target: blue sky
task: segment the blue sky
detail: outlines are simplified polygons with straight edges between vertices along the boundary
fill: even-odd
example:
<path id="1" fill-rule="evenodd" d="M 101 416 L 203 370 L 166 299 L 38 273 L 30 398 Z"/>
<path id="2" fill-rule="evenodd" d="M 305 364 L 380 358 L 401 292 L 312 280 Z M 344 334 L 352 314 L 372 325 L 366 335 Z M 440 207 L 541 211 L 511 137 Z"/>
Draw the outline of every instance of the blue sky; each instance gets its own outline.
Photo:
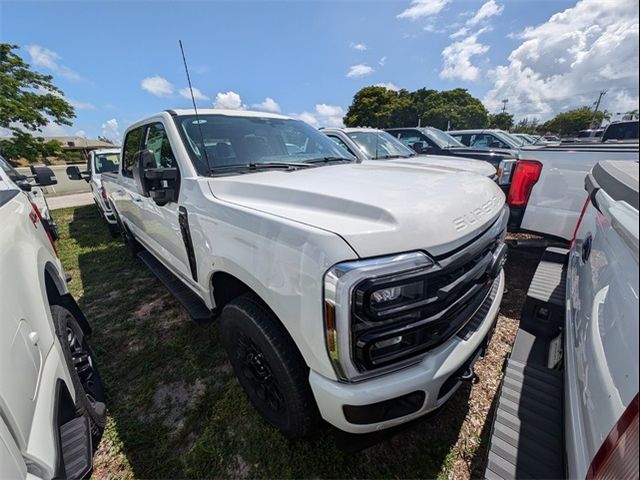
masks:
<path id="1" fill-rule="evenodd" d="M 71 128 L 46 127 L 45 133 L 58 133 L 118 136 L 131 122 L 158 110 L 191 105 L 180 93 L 187 84 L 178 47 L 178 38 L 184 43 L 194 85 L 201 93 L 198 105 L 276 110 L 297 116 L 316 125 L 338 124 L 355 92 L 363 86 L 381 83 L 412 90 L 422 87 L 441 89 L 463 87 L 484 101 L 490 110 L 496 110 L 501 98 L 510 98 L 509 108 L 518 116 L 530 115 L 543 118 L 560 109 L 592 102 L 600 87 L 613 88 L 605 98 L 611 109 L 637 107 L 638 89 L 638 0 L 582 1 L 472 0 L 400 0 L 394 1 L 273 2 L 207 1 L 70 2 L 0 1 L 0 41 L 19 44 L 22 56 L 38 70 L 52 75 L 67 97 L 76 106 L 77 118 Z M 624 71 L 603 52 L 602 41 L 616 41 Z M 596 77 L 585 84 L 582 68 L 590 68 Z M 611 30 L 623 28 L 623 38 L 612 38 Z M 551 17 L 569 8 L 564 18 Z M 556 85 L 559 76 L 565 78 L 561 88 Z M 607 13 L 599 4 L 608 3 Z"/>

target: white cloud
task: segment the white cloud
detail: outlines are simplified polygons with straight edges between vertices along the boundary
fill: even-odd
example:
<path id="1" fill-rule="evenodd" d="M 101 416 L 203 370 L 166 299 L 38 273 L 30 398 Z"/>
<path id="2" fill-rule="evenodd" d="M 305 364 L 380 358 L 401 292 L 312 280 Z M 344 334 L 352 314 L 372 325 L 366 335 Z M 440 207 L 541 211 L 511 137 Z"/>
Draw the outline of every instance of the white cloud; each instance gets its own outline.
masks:
<path id="1" fill-rule="evenodd" d="M 487 20 L 492 17 L 501 15 L 504 9 L 504 5 L 500 5 L 494 0 L 490 0 L 483 4 L 473 17 L 472 17 L 466 22 L 467 26 L 473 26 L 477 25 L 482 22 Z"/>
<path id="2" fill-rule="evenodd" d="M 79 110 L 92 110 L 96 108 L 94 104 L 87 102 L 85 102 L 69 99 L 66 100 L 76 109 Z"/>
<path id="3" fill-rule="evenodd" d="M 366 51 L 367 49 L 367 48 L 366 44 L 362 43 L 351 43 L 350 46 L 352 49 L 360 51 Z"/>
<path id="4" fill-rule="evenodd" d="M 386 56 L 382 56 L 378 62 L 378 63 L 380 66 L 384 66 L 386 64 L 387 58 Z"/>
<path id="5" fill-rule="evenodd" d="M 378 83 L 373 86 L 375 86 L 387 88 L 389 90 L 395 91 L 399 91 L 400 89 L 400 87 L 391 82 L 381 82 L 383 83 Z"/>
<path id="6" fill-rule="evenodd" d="M 51 137 L 58 136 L 69 136 L 70 134 L 64 126 L 56 124 L 52 122 L 50 122 L 43 127 L 41 127 L 39 131 L 33 132 L 33 135 L 38 136 Z"/>
<path id="7" fill-rule="evenodd" d="M 436 15 L 442 11 L 447 4 L 450 3 L 450 0 L 413 0 L 408 8 L 397 15 L 397 18 L 405 18 L 410 20 L 414 20 L 425 17 Z"/>
<path id="8" fill-rule="evenodd" d="M 220 109 L 237 110 L 243 110 L 246 108 L 241 99 L 240 95 L 232 91 L 226 92 L 219 92 L 216 96 L 214 102 L 214 108 Z"/>
<path id="9" fill-rule="evenodd" d="M 351 78 L 357 78 L 369 75 L 375 71 L 371 66 L 364 64 L 357 64 L 359 65 L 354 65 L 350 67 L 346 77 Z"/>
<path id="10" fill-rule="evenodd" d="M 74 134 L 79 137 L 85 137 L 86 139 L 86 131 L 82 130 L 79 130 Z"/>
<path id="11" fill-rule="evenodd" d="M 449 38 L 453 39 L 460 38 L 465 36 L 469 33 L 469 29 L 466 27 L 462 27 L 456 31 L 449 36 Z"/>
<path id="12" fill-rule="evenodd" d="M 473 81 L 477 80 L 480 74 L 480 69 L 471 63 L 471 58 L 475 56 L 484 54 L 489 50 L 489 46 L 483 44 L 478 42 L 478 36 L 488 30 L 484 28 L 467 37 L 444 48 L 442 52 L 443 62 L 443 67 L 440 73 L 440 77 L 444 79 L 469 81 Z"/>
<path id="13" fill-rule="evenodd" d="M 193 87 L 192 89 L 193 93 L 193 97 L 197 100 L 205 101 L 210 100 L 210 98 L 204 94 L 197 88 Z M 191 99 L 191 90 L 187 87 L 180 89 L 178 93 L 183 97 L 187 99 Z"/>
<path id="14" fill-rule="evenodd" d="M 280 113 L 281 109 L 280 105 L 271 97 L 266 97 L 264 101 L 259 103 L 253 104 L 252 108 L 256 110 L 274 113 Z"/>
<path id="15" fill-rule="evenodd" d="M 316 104 L 313 112 L 308 112 L 306 111 L 299 114 L 291 114 L 293 117 L 306 122 L 315 127 L 340 127 L 344 126 L 342 119 L 344 117 L 345 113 L 344 109 L 339 106 L 326 104 L 322 103 L 323 104 Z"/>
<path id="16" fill-rule="evenodd" d="M 147 77 L 142 80 L 141 85 L 142 89 L 156 96 L 168 96 L 174 93 L 174 87 L 169 81 L 162 77 L 155 75 L 157 76 Z"/>
<path id="17" fill-rule="evenodd" d="M 31 59 L 31 63 L 36 66 L 48 69 L 60 76 L 70 80 L 83 80 L 82 76 L 59 62 L 61 58 L 57 53 L 39 45 L 34 45 L 36 44 L 25 47 Z"/>
<path id="18" fill-rule="evenodd" d="M 102 127 L 101 136 L 105 137 L 116 142 L 120 142 L 121 138 L 118 122 L 115 118 L 111 118 L 101 125 L 101 129 Z"/>
<path id="19" fill-rule="evenodd" d="M 497 110 L 504 98 L 509 98 L 509 110 L 519 117 L 528 116 L 546 119 L 564 109 L 593 104 L 599 90 L 609 89 L 601 107 L 616 112 L 638 108 L 638 50 L 639 34 L 638 1 L 618 0 L 581 0 L 573 7 L 553 15 L 544 24 L 527 28 L 517 36 L 523 42 L 509 55 L 507 64 L 498 66 L 488 74 L 493 86 L 485 96 L 484 103 L 491 110 Z"/>

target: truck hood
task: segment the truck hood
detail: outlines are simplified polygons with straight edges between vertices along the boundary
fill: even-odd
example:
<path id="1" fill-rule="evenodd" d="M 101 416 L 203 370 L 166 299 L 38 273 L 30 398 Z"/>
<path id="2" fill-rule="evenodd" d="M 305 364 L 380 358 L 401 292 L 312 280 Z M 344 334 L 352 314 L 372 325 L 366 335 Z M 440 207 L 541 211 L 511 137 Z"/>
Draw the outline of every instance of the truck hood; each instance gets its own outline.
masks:
<path id="1" fill-rule="evenodd" d="M 387 160 L 382 160 L 391 164 L 420 167 L 432 167 L 446 172 L 453 173 L 464 171 L 488 177 L 496 176 L 496 169 L 492 165 L 485 161 L 462 158 L 458 158 L 450 156 L 432 155 L 421 155 L 413 157 Z"/>
<path id="2" fill-rule="evenodd" d="M 487 226 L 501 211 L 504 204 L 504 194 L 490 179 L 465 172 L 448 173 L 439 168 L 420 168 L 389 164 L 380 161 L 326 166 L 290 171 L 268 171 L 207 179 L 213 196 L 221 200 L 264 212 L 335 233 L 343 238 L 360 257 L 370 257 L 423 249 L 435 256 L 448 252 L 467 242 Z"/>

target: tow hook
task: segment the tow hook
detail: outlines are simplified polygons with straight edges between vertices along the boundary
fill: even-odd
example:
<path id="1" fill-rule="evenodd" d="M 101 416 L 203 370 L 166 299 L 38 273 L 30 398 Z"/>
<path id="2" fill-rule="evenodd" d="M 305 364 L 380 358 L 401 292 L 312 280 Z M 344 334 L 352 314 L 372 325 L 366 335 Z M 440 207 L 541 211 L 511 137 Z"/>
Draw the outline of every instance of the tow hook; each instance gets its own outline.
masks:
<path id="1" fill-rule="evenodd" d="M 466 382 L 472 382 L 475 377 L 475 373 L 472 367 L 468 367 L 459 377 L 459 381 Z"/>

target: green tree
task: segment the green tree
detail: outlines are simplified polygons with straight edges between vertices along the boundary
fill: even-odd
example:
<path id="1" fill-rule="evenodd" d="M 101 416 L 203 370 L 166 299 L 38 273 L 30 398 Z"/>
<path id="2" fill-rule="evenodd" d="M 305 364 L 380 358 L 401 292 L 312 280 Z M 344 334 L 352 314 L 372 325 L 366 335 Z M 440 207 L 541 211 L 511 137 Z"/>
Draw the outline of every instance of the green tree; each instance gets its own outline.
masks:
<path id="1" fill-rule="evenodd" d="M 542 125 L 543 131 L 549 131 L 563 135 L 575 135 L 581 130 L 589 128 L 592 124 L 598 126 L 606 119 L 611 116 L 605 111 L 601 111 L 594 113 L 589 107 L 586 106 L 560 113 L 553 118 Z"/>
<path id="2" fill-rule="evenodd" d="M 417 117 L 411 101 L 411 96 L 407 90 L 393 91 L 381 86 L 371 86 L 363 88 L 357 92 L 343 119 L 346 126 L 362 126 L 378 128 L 388 128 L 401 124 L 415 125 Z"/>
<path id="3" fill-rule="evenodd" d="M 501 112 L 497 114 L 490 114 L 488 118 L 489 128 L 495 128 L 505 130 L 511 130 L 514 125 L 514 120 L 513 115 L 506 112 Z"/>
<path id="4" fill-rule="evenodd" d="M 423 88 L 413 92 L 402 90 L 396 92 L 389 90 L 384 87 L 371 86 L 364 88 L 357 92 L 343 120 L 346 126 L 367 126 L 381 128 L 412 126 L 416 125 L 419 118 L 422 125 L 428 125 L 443 129 L 452 128 L 481 128 L 487 125 L 487 111 L 480 101 L 468 93 L 468 91 L 460 88 L 447 91 L 439 91 Z"/>
<path id="5" fill-rule="evenodd" d="M 11 140 L 0 140 L 0 151 L 11 160 L 22 157 L 30 161 L 34 161 L 40 158 L 57 154 L 60 150 L 60 142 L 52 141 L 46 142 L 41 138 L 34 137 L 32 133 L 51 123 L 62 125 L 71 125 L 71 119 L 75 117 L 74 109 L 63 97 L 62 91 L 52 83 L 52 77 L 33 71 L 14 50 L 19 48 L 15 45 L 0 43 L 0 127 L 11 132 Z"/>
<path id="6" fill-rule="evenodd" d="M 513 131 L 517 133 L 525 133 L 534 135 L 539 133 L 540 125 L 538 119 L 534 118 L 530 119 L 527 116 L 518 122 L 513 128 Z"/>

